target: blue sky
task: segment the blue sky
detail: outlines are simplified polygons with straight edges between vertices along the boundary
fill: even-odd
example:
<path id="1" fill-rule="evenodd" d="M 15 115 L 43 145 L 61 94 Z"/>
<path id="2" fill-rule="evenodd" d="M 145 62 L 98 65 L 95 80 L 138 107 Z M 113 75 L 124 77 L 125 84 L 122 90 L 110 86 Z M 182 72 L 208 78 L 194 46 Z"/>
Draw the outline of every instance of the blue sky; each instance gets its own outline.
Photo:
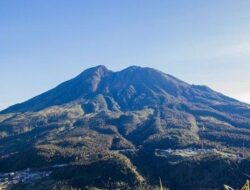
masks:
<path id="1" fill-rule="evenodd" d="M 66 0 L 0 0 L 0 109 L 25 100 L 39 94 L 80 73 L 86 68 L 102 64 L 113 70 L 120 70 L 131 65 L 135 65 L 153 67 L 173 75 L 192 84 L 205 84 L 225 94 L 250 103 L 250 0 L 211 0 L 207 1 L 195 0 L 125 0 L 76 0 L 72 1 Z"/>

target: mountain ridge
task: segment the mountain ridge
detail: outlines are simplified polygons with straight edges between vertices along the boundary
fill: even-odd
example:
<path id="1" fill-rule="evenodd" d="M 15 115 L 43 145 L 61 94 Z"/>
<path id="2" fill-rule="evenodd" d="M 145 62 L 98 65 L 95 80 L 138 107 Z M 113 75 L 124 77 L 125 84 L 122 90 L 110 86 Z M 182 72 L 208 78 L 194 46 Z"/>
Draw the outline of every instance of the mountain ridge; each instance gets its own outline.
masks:
<path id="1" fill-rule="evenodd" d="M 84 71 L 74 78 L 65 82 L 50 90 L 23 103 L 8 108 L 0 113 L 0 173 L 27 169 L 48 168 L 53 172 L 48 180 L 53 182 L 53 188 L 63 182 L 73 188 L 89 189 L 93 188 L 104 189 L 157 189 L 160 175 L 164 184 L 172 189 L 188 189 L 192 190 L 221 188 L 221 184 L 229 184 L 233 180 L 236 185 L 243 184 L 250 169 L 250 105 L 238 101 L 213 90 L 206 86 L 192 85 L 155 69 L 133 66 L 118 72 L 109 71 L 105 66 L 98 66 Z M 53 168 L 58 165 L 63 168 Z"/>
<path id="2" fill-rule="evenodd" d="M 22 103 L 17 104 L 9 107 L 5 109 L 0 112 L 1 114 L 6 113 L 16 112 L 18 111 L 22 112 L 29 111 L 37 111 L 49 106 L 58 105 L 70 102 L 83 97 L 98 90 L 98 86 L 102 79 L 111 75 L 115 76 L 107 81 L 112 82 L 118 80 L 116 76 L 121 75 L 124 84 L 117 88 L 126 88 L 125 84 L 130 82 L 128 81 L 133 79 L 136 75 L 140 75 L 140 73 L 147 74 L 147 76 L 139 76 L 143 79 L 141 80 L 137 77 L 135 81 L 140 81 L 141 83 L 148 82 L 147 86 L 148 84 L 154 84 L 157 83 L 156 89 L 163 80 L 170 82 L 163 85 L 169 86 L 169 89 L 163 89 L 169 93 L 174 96 L 178 95 L 176 91 L 175 87 L 178 88 L 178 85 L 175 83 L 179 83 L 183 86 L 196 89 L 200 91 L 213 93 L 217 93 L 208 87 L 203 85 L 191 85 L 180 80 L 172 76 L 151 68 L 146 67 L 132 66 L 120 71 L 116 72 L 111 71 L 107 69 L 104 65 L 100 65 L 86 70 L 74 78 L 60 84 L 54 88 L 46 92 L 36 96 Z M 30 106 L 35 104 L 40 103 L 48 97 L 43 98 L 44 96 L 48 96 L 53 93 L 57 93 L 56 97 L 51 97 L 52 100 L 45 100 L 48 102 L 44 104 L 46 105 L 41 105 L 34 108 L 30 108 Z M 227 100 L 239 103 L 237 99 L 230 98 L 222 94 L 218 93 L 217 95 L 219 95 Z M 99 93 L 105 93 L 105 89 L 99 89 Z M 65 100 L 57 100 L 60 98 L 57 96 L 63 96 Z M 60 92 L 60 89 L 62 89 L 69 88 L 64 92 Z M 155 80 L 159 80 L 153 83 L 151 82 Z M 85 82 L 85 87 L 81 85 Z M 162 90 L 162 85 L 158 90 Z M 53 100 L 56 99 L 57 101 Z"/>

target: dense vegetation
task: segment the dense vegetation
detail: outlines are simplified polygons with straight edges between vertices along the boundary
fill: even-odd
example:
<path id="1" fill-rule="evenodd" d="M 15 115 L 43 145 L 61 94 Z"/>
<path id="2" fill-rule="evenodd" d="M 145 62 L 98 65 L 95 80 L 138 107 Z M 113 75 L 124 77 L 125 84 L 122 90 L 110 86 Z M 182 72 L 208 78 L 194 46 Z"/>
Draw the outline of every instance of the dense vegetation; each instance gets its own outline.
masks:
<path id="1" fill-rule="evenodd" d="M 87 70 L 76 77 L 43 94 L 21 104 L 15 105 L 1 112 L 0 117 L 0 172 L 20 170 L 27 168 L 37 168 L 52 169 L 54 173 L 47 179 L 35 183 L 37 189 L 44 184 L 50 189 L 89 189 L 93 188 L 120 189 L 156 189 L 159 183 L 160 176 L 164 185 L 173 189 L 184 189 L 217 188 L 226 183 L 233 186 L 242 184 L 250 172 L 250 106 L 216 92 L 207 87 L 190 85 L 164 73 L 149 68 L 131 67 L 119 72 L 112 72 L 101 66 Z M 170 154 L 166 156 L 157 154 L 157 150 L 173 149 L 184 150 L 191 149 L 214 149 L 221 153 L 200 154 L 193 156 Z M 65 167 L 57 168 L 51 167 L 60 164 L 66 164 Z M 22 185 L 15 188 L 25 189 L 31 186 Z"/>

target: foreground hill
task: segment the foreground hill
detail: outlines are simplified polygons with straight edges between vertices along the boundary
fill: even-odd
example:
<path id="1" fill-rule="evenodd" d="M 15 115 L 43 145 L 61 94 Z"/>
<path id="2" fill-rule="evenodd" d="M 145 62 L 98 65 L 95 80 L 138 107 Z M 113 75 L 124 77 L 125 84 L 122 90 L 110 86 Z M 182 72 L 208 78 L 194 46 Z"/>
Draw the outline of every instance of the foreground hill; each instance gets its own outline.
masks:
<path id="1" fill-rule="evenodd" d="M 164 73 L 150 68 L 143 68 L 134 66 L 118 72 L 114 72 L 101 65 L 85 71 L 73 79 L 61 84 L 55 88 L 23 103 L 12 106 L 0 112 L 0 172 L 14 171 L 29 168 L 45 168 L 53 171 L 49 177 L 40 182 L 41 186 L 47 180 L 52 187 L 69 186 L 85 189 L 93 187 L 113 189 L 155 188 L 161 176 L 164 184 L 172 189 L 183 189 L 218 188 L 224 183 L 237 186 L 245 180 L 250 172 L 250 106 L 215 91 L 205 86 L 191 85 Z M 64 167 L 54 167 L 60 164 Z"/>

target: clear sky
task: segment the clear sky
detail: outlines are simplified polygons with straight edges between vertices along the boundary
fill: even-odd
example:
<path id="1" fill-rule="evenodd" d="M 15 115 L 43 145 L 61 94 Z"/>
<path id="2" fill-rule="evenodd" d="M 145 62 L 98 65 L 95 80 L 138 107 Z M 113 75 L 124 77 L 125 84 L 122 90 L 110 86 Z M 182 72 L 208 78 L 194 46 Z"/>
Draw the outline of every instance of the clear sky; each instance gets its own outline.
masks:
<path id="1" fill-rule="evenodd" d="M 80 73 L 86 68 L 102 64 L 113 70 L 120 70 L 131 65 L 148 66 L 164 71 L 192 84 L 205 84 L 222 93 L 249 103 L 250 100 L 250 0 L 244 0 L 122 0 L 8 0 L 0 0 L 0 109 L 25 100 L 39 94 Z"/>

